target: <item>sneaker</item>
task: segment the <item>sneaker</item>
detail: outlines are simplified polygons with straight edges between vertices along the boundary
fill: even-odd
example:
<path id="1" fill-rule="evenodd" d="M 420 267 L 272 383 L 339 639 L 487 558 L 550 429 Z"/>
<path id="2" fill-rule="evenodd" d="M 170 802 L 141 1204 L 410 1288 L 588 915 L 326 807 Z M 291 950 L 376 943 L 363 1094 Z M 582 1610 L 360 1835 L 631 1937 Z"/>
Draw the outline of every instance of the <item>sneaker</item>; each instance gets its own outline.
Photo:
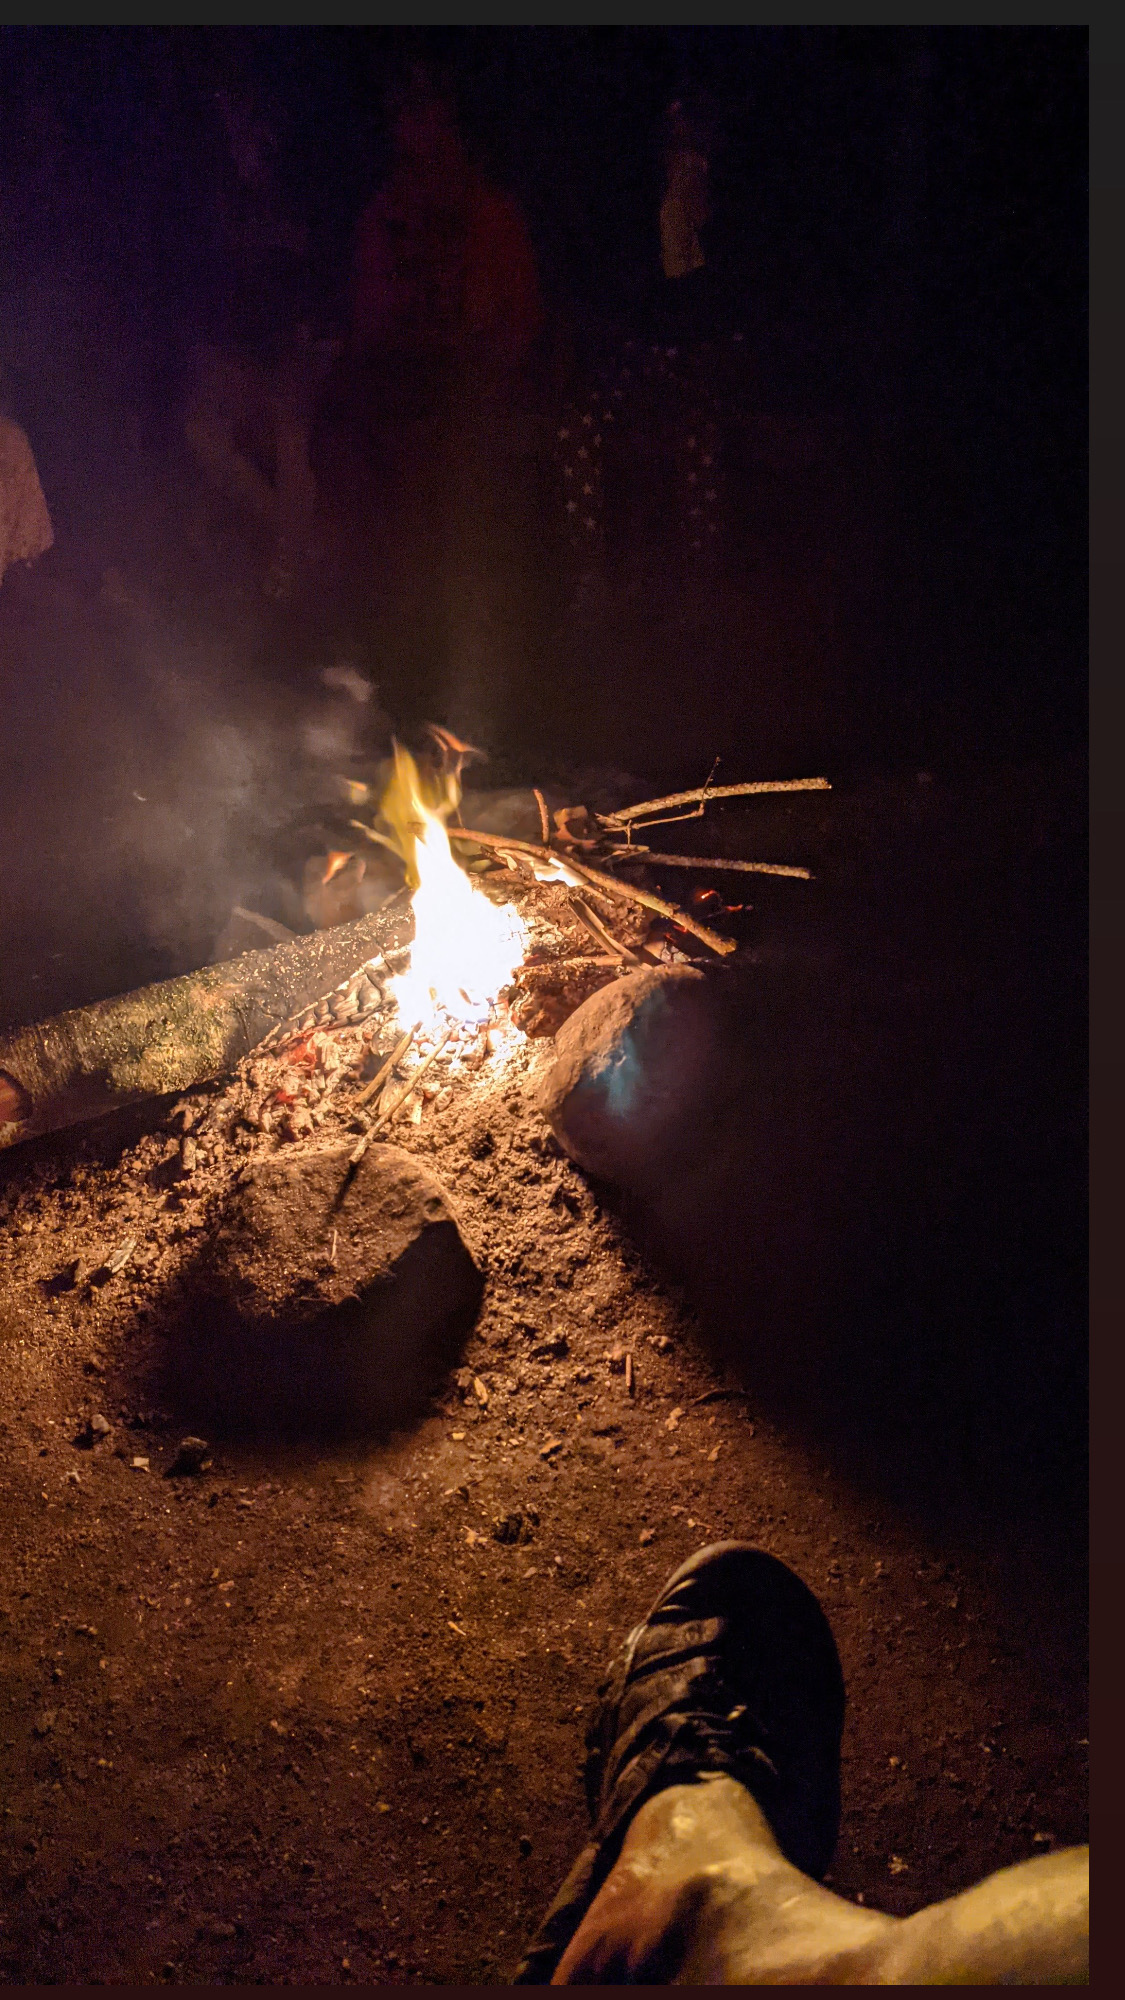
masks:
<path id="1" fill-rule="evenodd" d="M 681 1566 L 666 1583 L 647 1617 L 632 1632 L 603 1687 L 587 1735 L 586 1792 L 593 1828 L 590 1842 L 571 1871 L 518 1968 L 512 1983 L 548 1984 L 567 1946 L 618 1859 L 628 1825 L 641 1805 L 668 1786 L 696 1782 L 703 1773 L 724 1773 L 744 1784 L 761 1808 L 783 1852 L 803 1873 L 820 1880 L 830 1863 L 838 1832 L 840 1749 L 845 1700 L 842 1670 L 828 1622 L 813 1594 L 784 1563 L 747 1543 L 727 1542 L 703 1549 Z"/>

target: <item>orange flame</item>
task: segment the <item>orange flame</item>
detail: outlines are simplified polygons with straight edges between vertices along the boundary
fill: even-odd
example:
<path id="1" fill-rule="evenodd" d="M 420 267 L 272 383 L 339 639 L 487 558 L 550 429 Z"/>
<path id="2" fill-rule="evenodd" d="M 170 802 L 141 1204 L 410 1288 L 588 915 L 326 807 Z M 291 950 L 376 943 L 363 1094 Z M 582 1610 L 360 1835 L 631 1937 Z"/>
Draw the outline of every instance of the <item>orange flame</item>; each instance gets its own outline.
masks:
<path id="1" fill-rule="evenodd" d="M 523 959 L 529 938 L 526 927 L 516 908 L 492 903 L 453 859 L 444 818 L 458 803 L 459 787 L 455 774 L 424 779 L 410 753 L 395 744 L 393 776 L 381 804 L 382 816 L 393 831 L 407 865 L 407 882 L 415 889 L 411 903 L 416 927 L 409 970 L 389 983 L 403 1019 L 432 1025 L 441 1014 L 463 1022 L 486 1020 Z"/>

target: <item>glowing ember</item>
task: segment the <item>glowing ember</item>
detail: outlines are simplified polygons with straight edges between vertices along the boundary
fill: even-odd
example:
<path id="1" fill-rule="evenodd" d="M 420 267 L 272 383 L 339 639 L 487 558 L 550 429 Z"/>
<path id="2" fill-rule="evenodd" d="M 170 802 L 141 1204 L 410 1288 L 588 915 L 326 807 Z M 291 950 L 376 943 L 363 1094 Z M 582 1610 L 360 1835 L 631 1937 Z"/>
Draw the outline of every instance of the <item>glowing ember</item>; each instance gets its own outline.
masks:
<path id="1" fill-rule="evenodd" d="M 389 984 L 403 1020 L 431 1026 L 443 1015 L 456 1022 L 477 1023 L 486 1020 L 523 959 L 529 932 L 517 910 L 512 905 L 496 906 L 477 888 L 453 858 L 441 810 L 432 810 L 423 797 L 423 781 L 412 757 L 396 745 L 394 778 L 382 805 L 383 817 L 393 826 L 406 853 L 409 880 L 417 881 L 412 901 L 415 929 L 409 969 Z M 448 812 L 456 801 L 456 792 L 449 789 L 440 804 Z"/>

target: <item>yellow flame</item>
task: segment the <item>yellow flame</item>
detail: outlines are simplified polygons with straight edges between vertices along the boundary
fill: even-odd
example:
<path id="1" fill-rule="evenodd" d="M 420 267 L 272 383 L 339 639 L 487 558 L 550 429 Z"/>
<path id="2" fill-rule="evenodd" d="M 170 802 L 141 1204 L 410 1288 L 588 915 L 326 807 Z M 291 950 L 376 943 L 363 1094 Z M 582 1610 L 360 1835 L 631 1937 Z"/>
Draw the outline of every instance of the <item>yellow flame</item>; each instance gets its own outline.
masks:
<path id="1" fill-rule="evenodd" d="M 462 1022 L 486 1020 L 522 960 L 529 940 L 525 924 L 513 905 L 495 906 L 474 884 L 453 858 L 443 817 L 458 803 L 457 779 L 448 774 L 424 778 L 410 753 L 395 745 L 394 773 L 380 806 L 383 817 L 392 830 L 407 865 L 407 883 L 415 890 L 412 898 L 415 932 L 408 971 L 389 983 L 403 1020 L 431 1025 L 443 1014 Z"/>

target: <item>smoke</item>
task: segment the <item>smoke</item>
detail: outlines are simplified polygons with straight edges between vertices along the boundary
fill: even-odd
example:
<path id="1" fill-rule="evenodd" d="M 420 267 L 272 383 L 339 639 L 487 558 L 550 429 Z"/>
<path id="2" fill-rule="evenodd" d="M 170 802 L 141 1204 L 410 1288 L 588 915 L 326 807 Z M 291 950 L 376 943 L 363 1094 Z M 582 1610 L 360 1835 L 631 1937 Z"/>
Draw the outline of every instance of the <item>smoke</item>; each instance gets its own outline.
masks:
<path id="1" fill-rule="evenodd" d="M 5 712 L 9 743 L 8 778 L 0 803 L 4 961 L 0 976 L 0 1019 L 24 1020 L 208 962 L 235 903 L 304 930 L 311 927 L 301 902 L 302 868 L 316 848 L 351 846 L 339 776 L 375 777 L 390 734 L 375 688 L 351 662 L 314 662 L 296 681 L 278 681 L 249 666 L 246 651 L 189 641 L 151 621 L 131 632 L 70 591 L 44 593 L 37 618 L 5 634 Z"/>

